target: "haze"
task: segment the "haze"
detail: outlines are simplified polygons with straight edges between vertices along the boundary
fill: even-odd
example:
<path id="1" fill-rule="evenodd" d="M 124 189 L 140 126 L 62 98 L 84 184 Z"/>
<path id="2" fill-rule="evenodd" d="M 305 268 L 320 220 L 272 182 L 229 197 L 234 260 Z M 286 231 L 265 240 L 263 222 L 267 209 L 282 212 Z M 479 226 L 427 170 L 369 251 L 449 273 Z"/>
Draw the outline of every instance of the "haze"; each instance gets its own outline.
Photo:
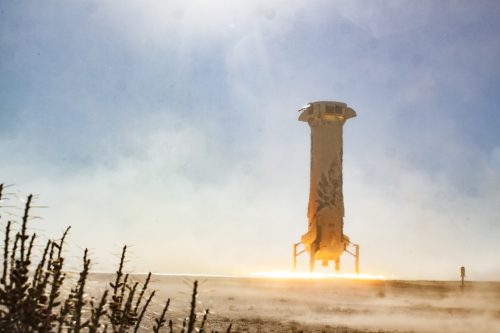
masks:
<path id="1" fill-rule="evenodd" d="M 291 245 L 305 232 L 309 174 L 309 127 L 297 120 L 297 110 L 311 100 L 336 100 L 348 103 L 359 115 L 344 127 L 344 159 L 345 233 L 361 246 L 361 272 L 410 279 L 457 279 L 459 266 L 466 266 L 468 278 L 476 280 L 500 280 L 500 130 L 500 21 L 500 4 L 495 1 L 425 1 L 411 2 L 381 1 L 199 1 L 169 1 L 4 2 L 0 3 L 0 182 L 16 184 L 11 189 L 21 194 L 38 193 L 37 204 L 50 206 L 35 212 L 44 219 L 31 223 L 47 237 L 57 237 L 67 225 L 72 225 L 69 250 L 76 256 L 90 246 L 97 271 L 112 271 L 121 244 L 133 245 L 129 266 L 136 272 L 149 271 L 171 273 L 230 274 L 288 270 L 291 266 Z M 353 271 L 347 262 L 344 271 Z"/>

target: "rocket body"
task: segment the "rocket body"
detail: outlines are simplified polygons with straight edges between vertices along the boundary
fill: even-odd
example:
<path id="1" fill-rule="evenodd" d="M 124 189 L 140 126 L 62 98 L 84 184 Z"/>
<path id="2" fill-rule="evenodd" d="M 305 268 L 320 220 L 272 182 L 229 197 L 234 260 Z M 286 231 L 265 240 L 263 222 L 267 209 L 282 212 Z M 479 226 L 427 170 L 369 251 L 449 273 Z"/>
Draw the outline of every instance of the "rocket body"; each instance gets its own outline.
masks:
<path id="1" fill-rule="evenodd" d="M 301 240 L 310 256 L 313 266 L 315 260 L 323 260 L 324 263 L 330 260 L 338 261 L 350 240 L 343 232 L 344 205 L 342 188 L 343 126 L 346 120 L 356 116 L 355 112 L 344 103 L 336 102 L 314 102 L 301 109 L 299 120 L 308 123 L 311 129 L 311 155 L 309 200 L 307 213 L 308 223 L 308 231 L 302 236 Z"/>

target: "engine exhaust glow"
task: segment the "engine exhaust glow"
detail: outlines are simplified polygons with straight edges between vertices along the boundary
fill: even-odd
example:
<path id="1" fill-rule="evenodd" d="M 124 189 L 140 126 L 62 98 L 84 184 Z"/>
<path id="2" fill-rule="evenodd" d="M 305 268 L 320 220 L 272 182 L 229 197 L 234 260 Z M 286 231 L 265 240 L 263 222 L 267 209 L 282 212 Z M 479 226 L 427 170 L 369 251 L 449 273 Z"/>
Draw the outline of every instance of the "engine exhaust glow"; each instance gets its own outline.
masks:
<path id="1" fill-rule="evenodd" d="M 311 272 L 313 273 L 305 272 L 297 272 L 277 271 L 272 272 L 260 272 L 252 274 L 253 277 L 271 278 L 282 279 L 348 279 L 371 280 L 385 280 L 386 278 L 382 275 L 360 274 L 341 274 L 333 273 Z"/>

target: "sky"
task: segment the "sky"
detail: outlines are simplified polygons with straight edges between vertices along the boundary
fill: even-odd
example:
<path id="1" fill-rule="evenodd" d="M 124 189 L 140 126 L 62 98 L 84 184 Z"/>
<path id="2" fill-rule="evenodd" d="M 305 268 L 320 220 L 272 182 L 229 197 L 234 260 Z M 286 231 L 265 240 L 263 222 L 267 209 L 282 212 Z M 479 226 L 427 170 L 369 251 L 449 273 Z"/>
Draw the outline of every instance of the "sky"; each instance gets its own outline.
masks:
<path id="1" fill-rule="evenodd" d="M 0 1 L 0 182 L 11 184 L 9 205 L 22 206 L 21 198 L 29 193 L 37 193 L 35 215 L 30 227 L 46 238 L 58 238 L 67 225 L 73 226 L 68 241 L 68 267 L 79 268 L 78 256 L 89 247 L 96 271 L 114 271 L 122 244 L 130 245 L 129 271 L 208 274 L 240 274 L 291 269 L 292 246 L 307 229 L 310 135 L 308 125 L 297 120 L 299 108 L 311 101 L 332 100 L 345 102 L 358 113 L 344 126 L 344 165 L 345 233 L 361 247 L 361 272 L 405 279 L 458 279 L 460 266 L 466 266 L 468 279 L 500 280 L 500 13 L 499 1 L 225 1 L 219 0 L 101 1 Z M 344 256 L 342 270 L 348 274 L 354 271 L 353 259 Z M 18 217 L 22 212 L 8 206 L 3 211 Z M 299 269 L 307 270 L 307 257 L 299 258 Z"/>

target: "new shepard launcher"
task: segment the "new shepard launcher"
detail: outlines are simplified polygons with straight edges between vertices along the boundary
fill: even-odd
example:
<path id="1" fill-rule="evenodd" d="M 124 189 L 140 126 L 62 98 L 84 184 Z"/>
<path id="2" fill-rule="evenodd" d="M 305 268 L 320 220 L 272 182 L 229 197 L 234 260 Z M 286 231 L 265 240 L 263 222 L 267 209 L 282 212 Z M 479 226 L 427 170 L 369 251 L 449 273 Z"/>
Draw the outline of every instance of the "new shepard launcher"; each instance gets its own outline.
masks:
<path id="1" fill-rule="evenodd" d="M 344 103 L 327 101 L 311 102 L 300 110 L 299 121 L 308 122 L 311 129 L 311 155 L 310 178 L 310 188 L 308 210 L 308 231 L 301 238 L 301 242 L 293 244 L 293 269 L 296 269 L 296 257 L 306 251 L 310 254 L 309 269 L 312 273 L 314 268 L 315 260 L 322 260 L 322 266 L 328 266 L 328 261 L 335 260 L 335 269 L 338 273 L 340 266 L 340 256 L 344 251 L 356 257 L 356 273 L 359 274 L 359 246 L 350 242 L 349 238 L 343 232 L 344 205 L 342 187 L 342 163 L 343 145 L 342 132 L 345 121 L 356 116 L 355 112 Z M 306 248 L 298 253 L 297 248 L 301 243 Z M 350 251 L 350 247 L 354 247 L 354 253 Z"/>

